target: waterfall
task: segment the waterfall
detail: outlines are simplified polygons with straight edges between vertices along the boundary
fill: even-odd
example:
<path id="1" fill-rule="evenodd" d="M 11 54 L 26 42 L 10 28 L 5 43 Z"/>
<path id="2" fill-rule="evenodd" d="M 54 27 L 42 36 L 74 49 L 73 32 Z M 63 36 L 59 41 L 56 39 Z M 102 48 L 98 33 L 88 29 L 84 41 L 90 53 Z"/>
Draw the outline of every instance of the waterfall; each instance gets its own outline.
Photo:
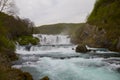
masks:
<path id="1" fill-rule="evenodd" d="M 39 34 L 35 34 L 32 36 L 39 38 L 40 42 L 38 45 L 30 45 L 20 46 L 18 43 L 16 46 L 17 50 L 16 48 L 16 53 L 20 53 L 23 52 L 23 54 L 26 50 L 27 53 L 30 52 L 28 53 L 33 52 L 37 52 L 46 51 L 44 50 L 49 51 L 53 51 L 54 50 L 55 52 L 55 49 L 61 50 L 62 48 L 65 52 L 66 49 L 64 48 L 68 48 L 70 51 L 74 51 L 71 49 L 75 48 L 75 45 L 70 42 L 70 40 L 69 35 L 51 35 Z"/>
<path id="2" fill-rule="evenodd" d="M 37 34 L 38 35 L 34 35 L 34 36 L 39 38 L 40 40 L 40 44 L 45 45 L 49 44 L 50 45 L 57 45 L 64 44 L 62 45 L 67 44 L 71 44 L 70 41 L 70 39 L 68 35 L 49 35 Z"/>

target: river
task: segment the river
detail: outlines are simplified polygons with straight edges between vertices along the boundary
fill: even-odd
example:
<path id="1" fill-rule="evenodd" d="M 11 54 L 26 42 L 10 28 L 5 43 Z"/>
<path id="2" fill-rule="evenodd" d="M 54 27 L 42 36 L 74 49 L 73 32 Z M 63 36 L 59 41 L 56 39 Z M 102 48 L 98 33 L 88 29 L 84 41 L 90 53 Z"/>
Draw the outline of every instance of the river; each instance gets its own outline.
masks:
<path id="1" fill-rule="evenodd" d="M 39 34 L 37 35 L 33 35 L 35 36 L 39 38 L 40 38 L 40 44 L 36 46 L 32 46 L 29 51 L 25 49 L 25 46 L 21 46 L 17 45 L 16 53 L 18 54 L 20 58 L 15 64 L 13 67 L 19 68 L 24 71 L 30 72 L 35 80 L 39 80 L 45 76 L 47 76 L 51 79 L 49 80 L 120 80 L 120 74 L 118 71 L 119 67 L 120 69 L 120 64 L 117 64 L 117 60 L 114 64 L 114 62 L 110 63 L 109 60 L 113 59 L 117 59 L 119 63 L 119 58 L 110 57 L 112 58 L 107 58 L 88 56 L 90 55 L 80 53 L 76 53 L 74 49 L 77 46 L 70 43 L 70 39 L 68 35 L 43 35 Z"/>

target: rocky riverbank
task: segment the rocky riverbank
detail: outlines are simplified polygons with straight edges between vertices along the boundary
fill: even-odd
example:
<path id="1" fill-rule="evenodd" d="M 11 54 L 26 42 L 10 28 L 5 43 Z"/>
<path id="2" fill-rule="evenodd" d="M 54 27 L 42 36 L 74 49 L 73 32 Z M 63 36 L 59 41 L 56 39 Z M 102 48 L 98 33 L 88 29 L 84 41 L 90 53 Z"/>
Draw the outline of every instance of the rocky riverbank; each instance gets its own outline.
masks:
<path id="1" fill-rule="evenodd" d="M 120 43 L 119 37 L 116 37 L 117 39 L 112 38 L 113 39 L 109 38 L 108 37 L 108 32 L 104 29 L 105 28 L 101 29 L 96 26 L 91 25 L 87 24 L 85 24 L 85 25 L 79 28 L 75 33 L 75 35 L 72 35 L 71 38 L 71 42 L 79 45 L 78 46 L 77 48 L 82 49 L 84 49 L 86 51 L 84 47 L 84 45 L 88 45 L 92 47 L 96 47 L 101 48 L 103 47 L 108 49 L 112 51 L 116 51 L 119 52 L 120 51 L 120 47 L 119 43 Z M 113 35 L 110 36 L 113 37 L 111 36 L 115 37 Z M 112 34 L 114 33 L 110 33 Z"/>
<path id="2" fill-rule="evenodd" d="M 29 24 L 31 23 L 27 23 L 22 19 L 20 19 L 20 18 L 16 16 L 16 17 L 6 14 L 2 12 L 0 12 L 0 80 L 33 80 L 31 75 L 29 73 L 21 71 L 21 70 L 13 68 L 12 66 L 12 62 L 19 59 L 18 58 L 18 57 L 16 53 L 15 52 L 15 43 L 18 38 L 19 37 L 24 35 L 29 36 L 27 35 L 32 35 Z"/>
<path id="3" fill-rule="evenodd" d="M 7 55 L 3 55 L 6 53 L 2 54 L 4 53 L 0 53 L 0 80 L 33 80 L 31 75 L 29 73 L 21 71 L 22 70 L 16 69 L 11 67 L 11 63 L 14 58 L 15 61 L 16 57 L 15 55 L 13 58 L 13 54 L 11 58 L 10 57 L 9 59 L 10 55 L 9 56 Z M 8 52 L 8 54 L 9 54 L 9 53 Z"/>
<path id="4" fill-rule="evenodd" d="M 106 0 L 97 0 L 94 6 L 94 8 L 90 15 L 89 16 L 87 20 L 86 24 L 80 27 L 75 31 L 74 31 L 72 36 L 71 39 L 72 37 L 72 42 L 77 44 L 88 45 L 92 47 L 100 47 L 98 48 L 102 47 L 106 48 L 112 51 L 115 51 L 120 52 L 120 9 L 119 11 L 120 5 L 119 6 L 120 2 L 119 0 L 114 0 L 110 1 Z"/>

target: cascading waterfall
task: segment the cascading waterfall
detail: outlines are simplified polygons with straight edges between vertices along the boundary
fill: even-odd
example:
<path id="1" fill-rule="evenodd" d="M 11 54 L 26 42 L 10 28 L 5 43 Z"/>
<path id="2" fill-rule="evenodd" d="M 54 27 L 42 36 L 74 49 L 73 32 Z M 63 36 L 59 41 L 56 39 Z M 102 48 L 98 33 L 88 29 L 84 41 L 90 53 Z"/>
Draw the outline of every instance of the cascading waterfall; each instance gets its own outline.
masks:
<path id="1" fill-rule="evenodd" d="M 14 67 L 22 69 L 24 71 L 30 72 L 33 76 L 34 80 L 39 80 L 45 76 L 47 76 L 51 79 L 49 80 L 120 80 L 120 74 L 118 69 L 120 69 L 120 65 L 119 64 L 111 63 L 106 62 L 113 59 L 113 58 L 109 58 L 105 59 L 105 58 L 96 57 L 94 58 L 86 54 L 84 54 L 76 53 L 73 48 L 76 46 L 70 43 L 70 39 L 68 35 L 47 35 L 39 34 L 37 35 L 33 35 L 40 39 L 40 44 L 36 46 L 31 46 L 30 52 L 25 49 L 25 46 L 21 46 L 17 45 L 16 54 L 17 52 L 20 56 L 20 60 L 15 63 Z M 117 59 L 119 61 L 120 61 L 119 57 L 114 59 Z"/>
<path id="2" fill-rule="evenodd" d="M 40 44 L 44 45 L 48 45 L 46 44 L 51 45 L 55 45 L 66 44 L 70 44 L 70 39 L 68 35 L 51 35 L 47 36 L 49 35 L 45 35 L 37 34 L 39 35 L 34 35 L 34 36 L 39 38 L 40 40 Z"/>
<path id="3" fill-rule="evenodd" d="M 39 38 L 40 39 L 40 43 L 38 45 L 34 46 L 30 45 L 30 50 L 31 51 L 35 51 L 48 50 L 54 49 L 60 47 L 71 47 L 73 44 L 70 43 L 70 39 L 68 35 L 46 35 L 39 34 L 35 35 L 32 35 Z M 26 46 L 29 46 L 29 45 L 23 46 L 17 45 L 17 47 L 16 51 L 19 53 L 21 51 L 27 51 Z"/>

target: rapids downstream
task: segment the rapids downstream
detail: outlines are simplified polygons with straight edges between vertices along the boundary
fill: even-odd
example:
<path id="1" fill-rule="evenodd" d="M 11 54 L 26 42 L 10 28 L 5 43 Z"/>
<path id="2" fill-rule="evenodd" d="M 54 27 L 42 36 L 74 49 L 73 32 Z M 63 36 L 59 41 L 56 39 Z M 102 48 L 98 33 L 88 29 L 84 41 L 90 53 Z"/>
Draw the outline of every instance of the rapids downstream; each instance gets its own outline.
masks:
<path id="1" fill-rule="evenodd" d="M 75 49 L 76 46 L 70 43 L 70 39 L 68 35 L 44 35 L 39 34 L 37 35 L 33 35 L 35 36 L 39 38 L 40 38 L 40 44 L 36 46 L 31 46 L 30 50 L 28 51 L 25 46 L 21 46 L 17 45 L 16 54 L 17 52 L 20 57 L 20 58 L 17 62 L 13 63 L 15 64 L 13 67 L 19 68 L 24 71 L 30 72 L 35 80 L 39 80 L 45 76 L 47 76 L 51 79 L 49 80 L 120 80 L 120 58 L 115 58 L 113 57 L 109 58 L 95 57 L 84 54 L 76 53 L 74 49 Z M 117 60 L 114 62 L 108 62 L 111 60 Z"/>

